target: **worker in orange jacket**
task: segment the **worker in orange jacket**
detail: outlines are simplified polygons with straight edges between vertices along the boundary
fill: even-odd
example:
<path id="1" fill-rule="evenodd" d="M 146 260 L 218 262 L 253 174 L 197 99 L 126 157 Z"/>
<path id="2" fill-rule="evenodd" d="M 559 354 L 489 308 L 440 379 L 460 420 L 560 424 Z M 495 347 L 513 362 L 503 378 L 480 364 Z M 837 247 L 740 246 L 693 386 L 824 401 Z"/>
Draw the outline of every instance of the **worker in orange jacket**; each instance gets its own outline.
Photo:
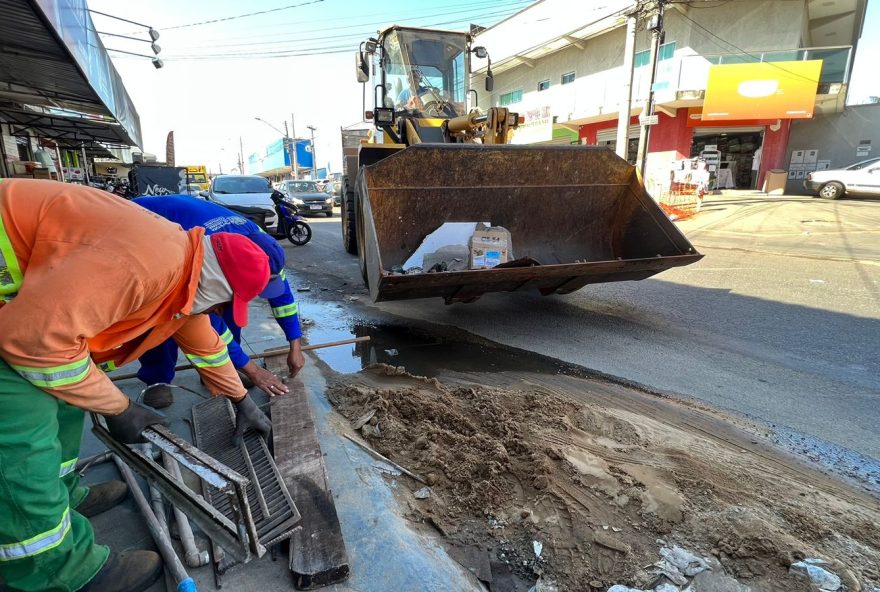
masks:
<path id="1" fill-rule="evenodd" d="M 88 489 L 79 484 L 75 470 L 86 410 L 103 415 L 110 433 L 120 442 L 139 442 L 146 426 L 167 422 L 163 416 L 125 396 L 96 364 L 123 365 L 172 337 L 197 369 L 211 394 L 228 396 L 237 407 L 237 435 L 252 427 L 266 435 L 272 424 L 249 397 L 207 315 L 231 305 L 237 325 L 247 324 L 247 302 L 262 292 L 271 279 L 266 254 L 245 237 L 221 232 L 205 238 L 201 227 L 187 231 L 134 204 L 100 190 L 50 181 L 0 179 L 0 406 L 0 582 L 14 590 L 136 592 L 146 588 L 162 573 L 160 557 L 149 550 L 110 555 L 108 548 L 95 544 L 93 531 L 85 515 L 93 515 L 121 501 L 125 488 L 101 485 Z"/>

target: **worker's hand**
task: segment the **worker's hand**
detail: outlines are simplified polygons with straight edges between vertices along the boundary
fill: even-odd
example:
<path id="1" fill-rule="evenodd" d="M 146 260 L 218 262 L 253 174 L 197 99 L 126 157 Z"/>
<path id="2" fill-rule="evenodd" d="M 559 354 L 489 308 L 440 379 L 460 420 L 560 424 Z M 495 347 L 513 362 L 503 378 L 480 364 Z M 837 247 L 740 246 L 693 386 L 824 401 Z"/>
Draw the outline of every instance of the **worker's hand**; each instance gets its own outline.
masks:
<path id="1" fill-rule="evenodd" d="M 305 365 L 305 359 L 301 349 L 300 339 L 295 339 L 290 342 L 290 350 L 288 355 L 287 362 L 291 378 L 296 376 Z"/>
<path id="2" fill-rule="evenodd" d="M 256 430 L 265 440 L 269 437 L 272 427 L 271 422 L 250 396 L 246 395 L 244 398 L 234 404 L 236 408 L 236 427 L 233 439 L 233 445 L 239 446 L 245 433 L 250 429 Z"/>
<path id="3" fill-rule="evenodd" d="M 288 393 L 289 389 L 276 375 L 255 363 L 252 359 L 243 367 L 239 370 L 244 374 L 258 387 L 269 396 L 272 397 Z"/>
<path id="4" fill-rule="evenodd" d="M 104 416 L 109 431 L 116 440 L 124 444 L 143 443 L 147 442 L 142 435 L 143 430 L 149 426 L 158 424 L 168 426 L 170 422 L 166 417 L 139 403 L 130 401 L 127 409 L 118 415 Z"/>

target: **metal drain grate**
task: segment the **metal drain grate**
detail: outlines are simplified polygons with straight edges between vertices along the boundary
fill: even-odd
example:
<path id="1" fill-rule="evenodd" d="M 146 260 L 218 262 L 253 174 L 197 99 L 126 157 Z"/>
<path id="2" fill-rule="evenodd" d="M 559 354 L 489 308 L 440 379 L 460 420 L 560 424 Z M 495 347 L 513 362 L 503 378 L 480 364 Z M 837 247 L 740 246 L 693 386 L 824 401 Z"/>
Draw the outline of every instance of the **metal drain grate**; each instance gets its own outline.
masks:
<path id="1" fill-rule="evenodd" d="M 253 431 L 246 434 L 240 447 L 233 446 L 232 439 L 235 429 L 235 414 L 231 403 L 226 397 L 216 397 L 195 405 L 192 410 L 194 435 L 196 446 L 207 455 L 249 479 L 246 492 L 250 515 L 257 541 L 265 548 L 290 537 L 300 519 L 300 515 L 280 475 L 264 440 Z M 211 505 L 231 520 L 235 518 L 235 510 L 228 495 L 223 491 L 205 482 L 203 487 L 205 496 Z"/>

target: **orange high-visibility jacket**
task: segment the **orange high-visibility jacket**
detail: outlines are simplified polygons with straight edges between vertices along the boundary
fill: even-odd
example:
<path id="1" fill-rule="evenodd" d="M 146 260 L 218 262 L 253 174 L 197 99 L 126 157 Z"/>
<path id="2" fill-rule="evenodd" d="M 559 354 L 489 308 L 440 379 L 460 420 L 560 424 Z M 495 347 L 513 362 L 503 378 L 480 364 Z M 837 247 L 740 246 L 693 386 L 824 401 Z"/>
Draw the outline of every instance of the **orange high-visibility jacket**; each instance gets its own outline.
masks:
<path id="1" fill-rule="evenodd" d="M 130 202 L 97 189 L 49 181 L 0 179 L 0 357 L 31 383 L 77 407 L 105 414 L 120 413 L 128 404 L 127 398 L 94 363 L 126 364 L 172 336 L 196 367 L 212 394 L 238 398 L 246 393 L 222 343 L 205 314 L 189 316 L 199 281 L 203 257 L 202 228 L 186 230 Z"/>

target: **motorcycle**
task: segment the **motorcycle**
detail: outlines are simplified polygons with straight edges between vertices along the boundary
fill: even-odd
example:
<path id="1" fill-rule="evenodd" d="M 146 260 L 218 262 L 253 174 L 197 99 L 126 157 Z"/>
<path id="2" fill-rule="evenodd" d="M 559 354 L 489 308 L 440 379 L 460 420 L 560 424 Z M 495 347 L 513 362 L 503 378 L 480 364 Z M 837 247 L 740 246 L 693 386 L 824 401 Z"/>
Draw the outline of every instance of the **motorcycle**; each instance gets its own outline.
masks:
<path id="1" fill-rule="evenodd" d="M 308 243 L 311 239 L 312 235 L 312 231 L 310 226 L 298 212 L 297 206 L 286 200 L 281 192 L 276 190 L 272 193 L 271 198 L 274 204 L 278 219 L 278 232 L 286 236 L 290 242 L 298 246 L 302 246 Z"/>

